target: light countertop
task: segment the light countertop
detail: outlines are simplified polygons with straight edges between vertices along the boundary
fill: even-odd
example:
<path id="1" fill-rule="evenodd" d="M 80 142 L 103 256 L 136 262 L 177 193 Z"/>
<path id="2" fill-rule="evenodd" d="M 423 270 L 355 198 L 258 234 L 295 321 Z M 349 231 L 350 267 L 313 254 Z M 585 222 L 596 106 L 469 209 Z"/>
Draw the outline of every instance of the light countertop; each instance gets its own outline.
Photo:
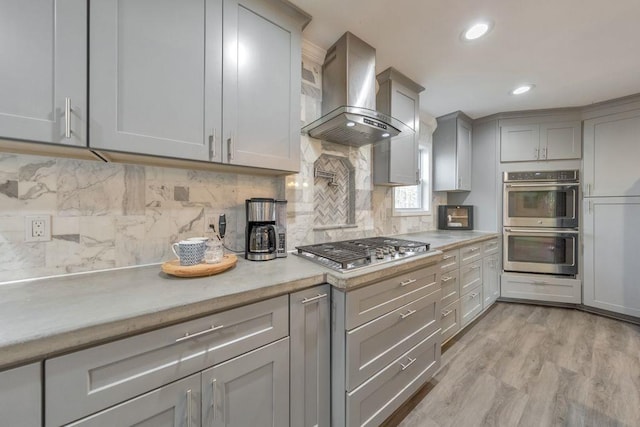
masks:
<path id="1" fill-rule="evenodd" d="M 293 255 L 269 262 L 253 262 L 239 259 L 236 267 L 219 275 L 200 278 L 176 278 L 162 273 L 158 265 L 112 270 L 0 284 L 0 369 L 43 359 L 54 355 L 149 330 L 324 283 L 347 291 L 394 275 L 439 262 L 442 255 L 441 251 L 492 238 L 498 234 L 470 231 L 432 231 L 402 235 L 398 237 L 431 243 L 431 252 L 402 261 L 370 267 L 347 273 L 339 273 Z"/>

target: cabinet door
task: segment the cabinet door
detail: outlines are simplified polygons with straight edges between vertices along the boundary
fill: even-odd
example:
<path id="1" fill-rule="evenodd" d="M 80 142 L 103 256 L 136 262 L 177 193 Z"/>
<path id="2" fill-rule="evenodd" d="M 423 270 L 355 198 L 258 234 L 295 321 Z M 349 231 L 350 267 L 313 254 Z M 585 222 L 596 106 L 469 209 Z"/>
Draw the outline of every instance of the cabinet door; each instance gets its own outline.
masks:
<path id="1" fill-rule="evenodd" d="M 638 283 L 640 275 L 640 265 L 637 260 L 640 252 L 640 197 L 631 198 L 609 198 L 585 200 L 584 219 L 584 304 L 590 306 L 619 313 L 640 317 L 640 287 Z"/>
<path id="2" fill-rule="evenodd" d="M 290 419 L 291 425 L 300 427 L 315 426 L 330 426 L 330 285 L 324 285 L 295 293 L 290 295 L 290 391 L 291 395 L 290 404 Z"/>
<path id="3" fill-rule="evenodd" d="M 457 122 L 457 162 L 456 166 L 457 172 L 457 182 L 456 189 L 460 190 L 471 191 L 471 171 L 472 149 L 472 125 L 464 120 L 458 119 Z"/>
<path id="4" fill-rule="evenodd" d="M 41 426 L 42 399 L 41 366 L 39 362 L 29 365 L 1 372 L 0 373 L 0 413 L 1 419 L 0 424 L 8 426 Z"/>
<path id="5" fill-rule="evenodd" d="M 300 133 L 301 36 L 301 27 L 294 17 L 284 13 L 276 2 L 264 2 L 257 0 L 224 0 L 224 64 L 223 77 L 224 85 L 223 116 L 225 161 L 234 164 L 292 171 L 299 171 Z"/>
<path id="6" fill-rule="evenodd" d="M 202 372 L 203 425 L 214 427 L 226 426 L 237 427 L 283 427 L 289 425 L 289 338 L 287 337 Z"/>
<path id="7" fill-rule="evenodd" d="M 389 181 L 395 183 L 402 183 L 406 185 L 416 184 L 418 180 L 417 172 L 418 164 L 418 140 L 419 134 L 418 121 L 416 118 L 416 114 L 419 109 L 419 99 L 416 94 L 397 82 L 393 82 L 391 86 L 393 92 L 391 96 L 391 109 L 394 117 L 400 120 L 416 131 L 414 135 L 401 135 L 392 139 L 390 143 L 389 156 Z"/>
<path id="8" fill-rule="evenodd" d="M 638 172 L 638 159 L 640 159 L 640 109 L 606 116 L 584 121 L 584 174 L 583 187 L 587 196 L 640 196 L 640 176 Z"/>
<path id="9" fill-rule="evenodd" d="M 105 0 L 91 3 L 90 12 L 90 144 L 92 148 L 201 160 L 209 160 L 220 132 L 221 114 L 221 73 L 222 19 L 221 0 L 147 0 L 127 1 Z"/>
<path id="10" fill-rule="evenodd" d="M 573 121 L 575 122 L 551 123 L 545 123 L 540 125 L 540 151 L 539 156 L 540 160 L 580 159 L 582 152 L 582 144 L 581 121 Z"/>
<path id="11" fill-rule="evenodd" d="M 483 309 L 485 309 L 494 303 L 500 294 L 499 287 L 499 275 L 498 254 L 493 254 L 483 258 L 483 299 L 484 297 Z"/>
<path id="12" fill-rule="evenodd" d="M 539 156 L 539 124 L 533 124 L 531 125 L 510 125 L 501 127 L 501 162 L 526 161 L 538 160 Z"/>
<path id="13" fill-rule="evenodd" d="M 195 427 L 200 425 L 200 405 L 201 401 L 200 392 L 201 386 L 199 373 L 160 388 L 68 425 L 69 427 L 74 426 L 90 427 L 113 426 L 156 427 Z"/>
<path id="14" fill-rule="evenodd" d="M 79 146 L 86 146 L 87 56 L 87 0 L 2 0 L 0 4 L 0 48 L 2 63 L 0 74 L 0 137 Z"/>

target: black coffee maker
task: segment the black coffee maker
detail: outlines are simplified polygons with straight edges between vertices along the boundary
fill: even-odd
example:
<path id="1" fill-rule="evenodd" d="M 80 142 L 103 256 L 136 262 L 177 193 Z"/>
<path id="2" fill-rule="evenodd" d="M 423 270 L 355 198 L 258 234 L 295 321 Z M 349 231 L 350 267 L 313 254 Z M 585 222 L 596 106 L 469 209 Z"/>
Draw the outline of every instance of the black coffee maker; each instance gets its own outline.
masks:
<path id="1" fill-rule="evenodd" d="M 252 198 L 245 201 L 246 213 L 245 250 L 245 258 L 248 260 L 258 261 L 271 260 L 277 258 L 277 237 L 278 235 L 276 225 L 276 200 L 269 198 Z"/>

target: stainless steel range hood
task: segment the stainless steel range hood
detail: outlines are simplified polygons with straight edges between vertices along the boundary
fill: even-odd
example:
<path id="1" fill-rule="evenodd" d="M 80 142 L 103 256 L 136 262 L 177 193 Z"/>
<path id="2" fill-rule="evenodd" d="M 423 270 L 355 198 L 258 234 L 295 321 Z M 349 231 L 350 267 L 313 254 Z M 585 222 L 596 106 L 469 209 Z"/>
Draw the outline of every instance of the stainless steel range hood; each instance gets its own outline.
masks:
<path id="1" fill-rule="evenodd" d="M 413 133 L 412 129 L 402 122 L 375 110 L 376 99 L 375 48 L 347 31 L 326 53 L 322 74 L 323 97 L 322 106 L 322 117 L 301 129 L 310 136 L 331 142 L 355 146 L 361 146 L 389 139 L 401 133 Z"/>

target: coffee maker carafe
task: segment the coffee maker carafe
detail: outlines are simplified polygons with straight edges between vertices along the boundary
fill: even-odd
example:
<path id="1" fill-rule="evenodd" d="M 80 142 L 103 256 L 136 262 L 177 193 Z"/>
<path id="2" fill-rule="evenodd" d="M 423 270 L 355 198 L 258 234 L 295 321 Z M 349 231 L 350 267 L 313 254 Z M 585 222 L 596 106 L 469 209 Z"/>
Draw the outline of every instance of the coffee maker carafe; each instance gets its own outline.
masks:
<path id="1" fill-rule="evenodd" d="M 266 198 L 253 198 L 245 200 L 246 211 L 245 256 L 247 260 L 260 261 L 276 259 L 277 255 L 277 241 L 278 231 L 276 227 L 276 205 L 274 199 Z"/>

